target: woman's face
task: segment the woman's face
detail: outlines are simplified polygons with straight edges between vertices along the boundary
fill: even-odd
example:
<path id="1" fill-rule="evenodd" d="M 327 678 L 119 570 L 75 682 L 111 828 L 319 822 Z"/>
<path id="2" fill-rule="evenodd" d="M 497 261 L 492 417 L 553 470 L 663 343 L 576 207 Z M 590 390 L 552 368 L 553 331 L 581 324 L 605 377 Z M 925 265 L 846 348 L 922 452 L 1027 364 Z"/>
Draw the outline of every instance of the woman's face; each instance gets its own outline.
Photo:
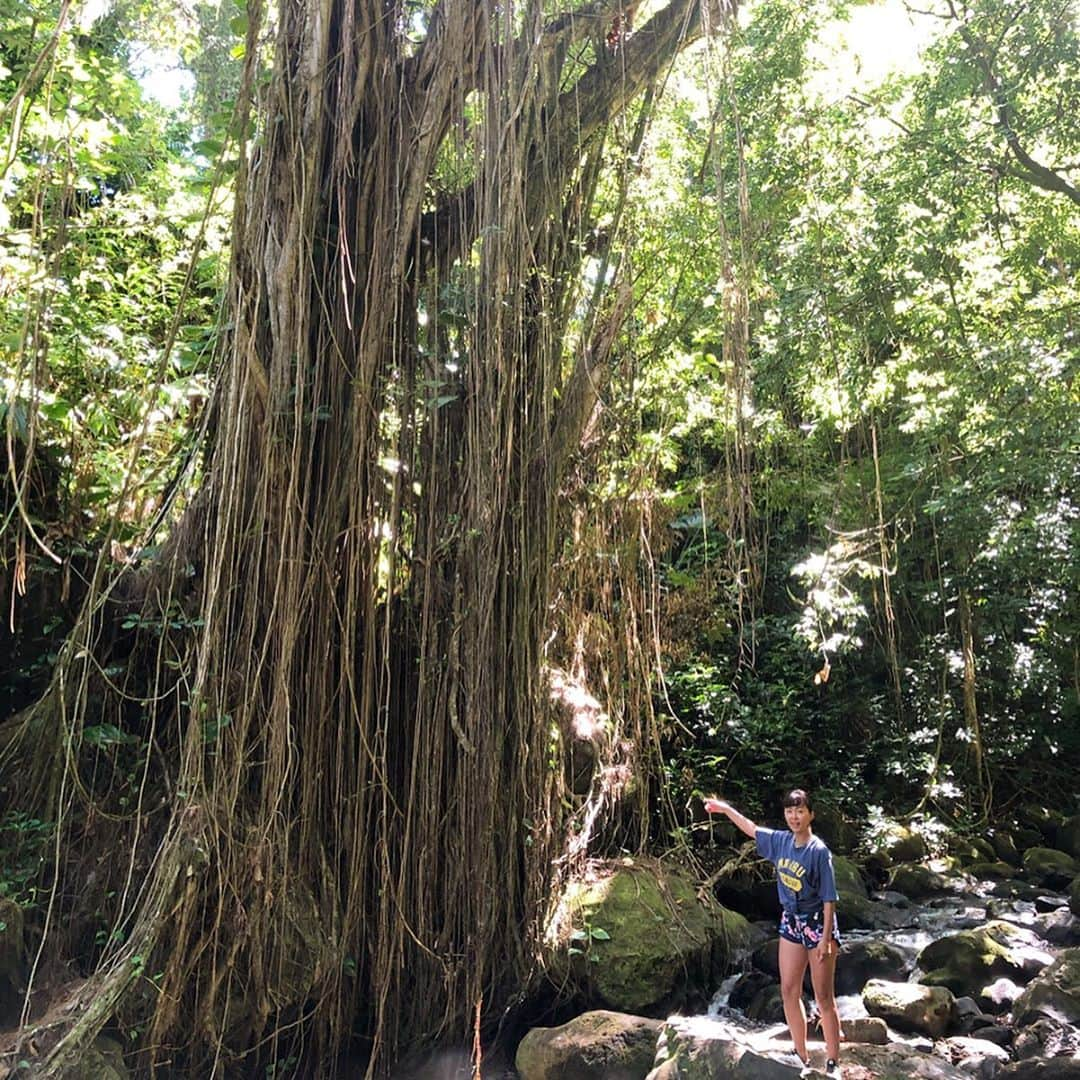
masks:
<path id="1" fill-rule="evenodd" d="M 814 818 L 814 813 L 804 805 L 786 806 L 784 810 L 786 823 L 791 831 L 796 834 L 802 834 L 808 830 Z"/>

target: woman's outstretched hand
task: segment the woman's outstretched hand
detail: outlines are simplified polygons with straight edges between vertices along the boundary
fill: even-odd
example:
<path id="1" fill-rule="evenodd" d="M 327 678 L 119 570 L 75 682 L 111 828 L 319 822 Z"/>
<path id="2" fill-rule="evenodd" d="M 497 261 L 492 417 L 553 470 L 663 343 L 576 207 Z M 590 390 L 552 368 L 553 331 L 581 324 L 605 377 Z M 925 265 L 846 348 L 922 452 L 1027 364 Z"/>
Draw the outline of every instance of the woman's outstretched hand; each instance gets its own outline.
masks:
<path id="1" fill-rule="evenodd" d="M 725 813 L 730 807 L 728 803 L 715 797 L 709 797 L 704 800 L 704 809 L 709 813 Z"/>

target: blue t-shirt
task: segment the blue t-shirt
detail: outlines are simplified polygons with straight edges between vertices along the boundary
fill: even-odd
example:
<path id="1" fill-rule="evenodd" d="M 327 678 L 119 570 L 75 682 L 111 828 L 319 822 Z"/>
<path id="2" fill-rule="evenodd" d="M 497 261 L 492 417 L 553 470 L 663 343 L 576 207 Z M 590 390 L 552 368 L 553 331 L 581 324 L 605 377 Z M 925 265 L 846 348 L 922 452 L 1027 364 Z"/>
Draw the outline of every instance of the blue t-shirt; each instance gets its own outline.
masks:
<path id="1" fill-rule="evenodd" d="M 838 900 L 831 854 L 825 843 L 814 835 L 803 847 L 796 846 L 794 836 L 789 830 L 774 830 L 758 826 L 755 835 L 757 852 L 776 867 L 778 896 L 782 907 L 786 912 L 804 914 L 820 908 L 824 902 L 834 902 Z"/>

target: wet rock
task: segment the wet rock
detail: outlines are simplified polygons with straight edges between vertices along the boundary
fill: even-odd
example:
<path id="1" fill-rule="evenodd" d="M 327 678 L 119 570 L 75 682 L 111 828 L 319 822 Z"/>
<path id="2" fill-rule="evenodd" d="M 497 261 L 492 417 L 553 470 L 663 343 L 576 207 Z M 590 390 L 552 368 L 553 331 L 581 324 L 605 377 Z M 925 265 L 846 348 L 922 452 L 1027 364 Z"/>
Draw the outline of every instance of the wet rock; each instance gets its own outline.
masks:
<path id="1" fill-rule="evenodd" d="M 746 1012 L 752 1002 L 759 992 L 767 987 L 774 986 L 778 977 L 776 973 L 770 974 L 764 971 L 750 971 L 739 977 L 729 993 L 728 1002 L 730 1007 Z"/>
<path id="2" fill-rule="evenodd" d="M 720 906 L 710 895 L 699 896 L 693 879 L 679 868 L 664 866 L 655 859 L 626 859 L 609 862 L 593 862 L 584 876 L 569 883 L 546 935 L 546 968 L 555 983 L 571 989 L 577 1001 L 632 1014 L 660 1015 L 681 1006 L 696 988 L 715 984 L 719 976 L 743 950 L 750 934 L 745 918 Z"/>
<path id="3" fill-rule="evenodd" d="M 903 909 L 910 908 L 911 904 L 910 898 L 900 892 L 892 890 L 885 890 L 877 895 L 877 899 L 891 907 Z"/>
<path id="4" fill-rule="evenodd" d="M 1007 1051 L 988 1041 L 957 1036 L 944 1039 L 935 1049 L 953 1064 L 981 1080 L 991 1080 L 998 1072 L 1003 1064 L 1009 1062 L 1009 1055 Z"/>
<path id="5" fill-rule="evenodd" d="M 1027 825 L 1020 825 L 1012 830 L 1017 849 L 1021 853 L 1031 847 L 1042 846 L 1044 842 L 1042 831 Z"/>
<path id="6" fill-rule="evenodd" d="M 954 1003 L 953 1033 L 960 1035 L 969 1035 L 977 1029 L 994 1025 L 995 1021 L 993 1016 L 984 1013 L 977 1003 L 970 997 L 964 996 L 956 999 Z"/>
<path id="7" fill-rule="evenodd" d="M 1015 1002 L 1013 1013 L 1015 1022 L 1022 1026 L 1044 1016 L 1072 1025 L 1080 1025 L 1080 947 L 1066 950 L 1030 984 Z"/>
<path id="8" fill-rule="evenodd" d="M 841 893 L 838 908 L 838 918 L 841 934 L 846 930 L 886 930 L 895 929 L 904 925 L 907 917 L 895 906 L 850 894 Z"/>
<path id="9" fill-rule="evenodd" d="M 842 945 L 836 970 L 835 986 L 838 995 L 858 994 L 871 978 L 878 978 L 900 982 L 909 969 L 907 958 L 901 950 L 883 941 L 871 940 L 859 940 Z"/>
<path id="10" fill-rule="evenodd" d="M 1026 850 L 1023 857 L 1023 868 L 1025 876 L 1031 881 L 1044 888 L 1066 888 L 1071 884 L 1080 869 L 1075 859 L 1064 852 L 1044 847 L 1037 847 Z"/>
<path id="11" fill-rule="evenodd" d="M 991 1012 L 998 1013 L 1009 1011 L 1014 1003 L 1023 992 L 1023 988 L 1008 978 L 1001 977 L 981 989 L 978 996 L 979 1003 Z"/>
<path id="12" fill-rule="evenodd" d="M 1019 899 L 1033 902 L 1036 897 L 1042 894 L 1043 890 L 1040 886 L 1027 882 L 1023 882 L 1013 879 L 997 883 L 990 892 L 995 897 L 1006 899 Z"/>
<path id="13" fill-rule="evenodd" d="M 863 1003 L 870 1015 L 881 1017 L 898 1030 L 926 1034 L 933 1038 L 939 1038 L 948 1030 L 953 1014 L 953 993 L 943 986 L 932 986 L 914 983 L 891 982 L 877 979 L 868 982 L 862 993 Z"/>
<path id="14" fill-rule="evenodd" d="M 970 1033 L 970 1037 L 991 1042 L 1004 1048 L 1009 1048 L 1012 1044 L 1014 1035 L 1011 1027 L 999 1024 L 976 1028 Z"/>
<path id="15" fill-rule="evenodd" d="M 1014 1052 L 1017 1059 L 1068 1057 L 1074 1056 L 1080 1053 L 1080 1039 L 1076 1030 L 1068 1025 L 1050 1017 L 1040 1017 L 1038 1020 L 1021 1028 L 1016 1034 L 1014 1041 Z"/>
<path id="16" fill-rule="evenodd" d="M 943 876 L 922 865 L 914 863 L 906 863 L 894 867 L 889 880 L 889 888 L 900 892 L 913 899 L 918 899 L 942 892 L 947 888 L 947 882 Z"/>
<path id="17" fill-rule="evenodd" d="M 746 1014 L 753 1021 L 765 1023 L 778 1023 L 784 1021 L 784 1012 L 782 996 L 779 984 L 771 981 L 768 986 L 762 987 L 755 995 L 746 1010 Z"/>
<path id="18" fill-rule="evenodd" d="M 797 1080 L 800 1065 L 788 1042 L 781 1042 L 766 1033 L 747 1033 L 723 1021 L 672 1017 L 665 1025 L 657 1051 L 657 1066 L 648 1076 L 648 1080 Z M 883 1046 L 858 1043 L 844 1043 L 841 1062 L 846 1076 L 858 1080 L 871 1077 L 875 1080 L 970 1080 L 970 1076 L 940 1057 L 900 1044 Z M 824 1067 L 824 1053 L 812 1039 L 810 1049 L 812 1061 L 819 1069 Z"/>
<path id="19" fill-rule="evenodd" d="M 1035 910 L 1040 913 L 1045 913 L 1055 911 L 1068 906 L 1068 897 L 1059 895 L 1048 895 L 1042 894 L 1035 897 L 1034 902 Z"/>
<path id="20" fill-rule="evenodd" d="M 1055 1058 L 1050 1060 L 1031 1060 L 1015 1062 L 1003 1068 L 997 1075 L 997 1080 L 1080 1080 L 1080 1059 L 1072 1058 Z"/>
<path id="21" fill-rule="evenodd" d="M 1051 961 L 1052 957 L 1039 947 L 1039 940 L 1032 932 L 1003 921 L 995 920 L 978 929 L 962 931 L 942 938 L 930 944 L 919 954 L 917 966 L 924 971 L 923 982 L 928 985 L 945 986 L 958 995 L 977 992 L 995 977 L 1004 976 L 1023 982 L 1031 978 Z"/>
<path id="22" fill-rule="evenodd" d="M 652 1068 L 656 1051 L 657 1039 L 663 1026 L 662 1021 L 609 1011 L 591 1011 L 583 1014 L 557 1028 L 535 1028 L 528 1032 L 518 1048 L 514 1065 L 523 1080 L 642 1080 Z"/>
<path id="23" fill-rule="evenodd" d="M 1070 909 L 1074 915 L 1080 916 L 1080 875 L 1073 880 L 1069 889 L 1069 905 Z"/>
<path id="24" fill-rule="evenodd" d="M 1066 908 L 1039 915 L 1034 920 L 1033 927 L 1036 933 L 1050 944 L 1061 947 L 1080 946 L 1080 919 Z"/>

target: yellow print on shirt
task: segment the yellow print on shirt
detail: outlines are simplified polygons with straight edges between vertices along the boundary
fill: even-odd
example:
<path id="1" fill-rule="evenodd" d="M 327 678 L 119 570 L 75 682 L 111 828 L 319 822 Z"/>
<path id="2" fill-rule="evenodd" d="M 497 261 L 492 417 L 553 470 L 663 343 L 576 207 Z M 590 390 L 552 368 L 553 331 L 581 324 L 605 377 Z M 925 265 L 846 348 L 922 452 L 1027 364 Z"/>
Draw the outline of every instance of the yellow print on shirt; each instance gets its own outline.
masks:
<path id="1" fill-rule="evenodd" d="M 786 858 L 780 858 L 776 864 L 779 879 L 784 885 L 793 892 L 800 892 L 803 886 L 802 879 L 806 873 L 807 868 L 803 865 L 794 860 Z"/>

